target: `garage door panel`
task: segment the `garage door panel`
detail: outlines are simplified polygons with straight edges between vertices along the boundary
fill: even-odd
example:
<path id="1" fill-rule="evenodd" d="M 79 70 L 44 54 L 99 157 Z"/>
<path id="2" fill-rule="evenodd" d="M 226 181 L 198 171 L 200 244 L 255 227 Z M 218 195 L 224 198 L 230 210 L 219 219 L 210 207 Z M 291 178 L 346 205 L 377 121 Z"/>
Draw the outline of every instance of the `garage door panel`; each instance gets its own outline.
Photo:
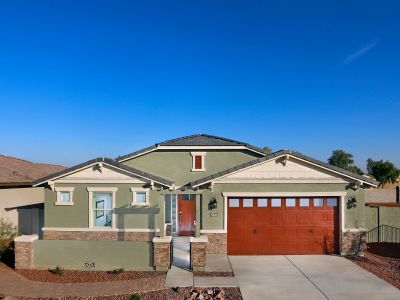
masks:
<path id="1" fill-rule="evenodd" d="M 234 208 L 228 207 L 228 254 L 238 255 L 267 254 L 315 254 L 332 253 L 337 252 L 338 248 L 337 236 L 338 216 L 338 206 L 333 206 L 329 207 L 325 197 L 322 205 L 313 206 L 313 199 L 296 198 L 296 204 L 291 200 L 291 206 L 286 207 L 286 199 L 282 197 L 282 206 L 278 207 L 271 207 L 271 198 L 268 199 L 268 205 L 266 205 L 265 198 L 259 203 L 263 203 L 263 207 L 257 207 L 258 202 L 256 198 L 252 198 L 254 207 L 243 207 L 242 199 L 240 199 L 240 206 Z M 302 202 L 303 207 L 299 206 Z"/>

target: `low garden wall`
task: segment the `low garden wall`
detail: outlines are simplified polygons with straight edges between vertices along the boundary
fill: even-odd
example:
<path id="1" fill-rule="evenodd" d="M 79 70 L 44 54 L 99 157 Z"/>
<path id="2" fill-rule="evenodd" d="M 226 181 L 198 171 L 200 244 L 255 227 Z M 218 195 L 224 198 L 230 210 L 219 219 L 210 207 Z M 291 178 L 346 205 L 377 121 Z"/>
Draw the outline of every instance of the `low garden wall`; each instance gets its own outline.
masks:
<path id="1" fill-rule="evenodd" d="M 400 243 L 387 243 L 383 242 L 377 243 L 379 242 L 375 243 L 367 243 L 367 250 L 369 253 L 376 254 L 382 256 L 395 258 L 399 258 L 400 260 Z"/>
<path id="2" fill-rule="evenodd" d="M 63 240 L 36 240 L 33 245 L 33 261 L 31 267 L 39 269 L 49 268 L 53 268 L 58 265 L 65 269 L 78 270 L 111 270 L 119 268 L 123 268 L 126 270 L 154 270 L 153 265 L 153 243 L 142 241 L 85 241 Z"/>

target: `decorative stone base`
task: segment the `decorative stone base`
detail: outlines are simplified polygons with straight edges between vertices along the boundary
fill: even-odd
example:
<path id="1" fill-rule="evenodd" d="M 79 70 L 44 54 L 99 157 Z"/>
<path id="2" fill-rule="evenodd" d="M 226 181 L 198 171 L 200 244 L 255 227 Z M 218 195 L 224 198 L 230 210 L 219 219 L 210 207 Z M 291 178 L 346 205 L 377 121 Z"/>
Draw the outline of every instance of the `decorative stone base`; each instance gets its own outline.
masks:
<path id="1" fill-rule="evenodd" d="M 367 248 L 367 230 L 365 229 L 347 229 L 343 232 L 342 237 L 342 246 L 341 253 L 342 255 L 359 256 L 363 256 Z"/>
<path id="2" fill-rule="evenodd" d="M 34 244 L 34 240 L 35 242 L 38 238 L 38 235 L 34 234 L 36 235 L 26 235 L 20 236 L 14 239 L 15 247 L 15 268 L 18 269 L 32 269 L 33 267 Z"/>
<path id="3" fill-rule="evenodd" d="M 154 237 L 153 239 L 154 251 L 153 255 L 154 261 L 154 266 L 157 272 L 158 271 L 166 271 L 170 268 L 171 264 L 171 245 L 172 237 Z"/>
<path id="4" fill-rule="evenodd" d="M 204 235 L 207 235 L 209 242 L 208 241 L 206 250 L 207 254 L 226 254 L 227 252 L 227 234 L 225 233 L 208 233 Z"/>
<path id="5" fill-rule="evenodd" d="M 202 236 L 197 238 L 191 237 L 190 239 L 191 247 L 190 251 L 191 263 L 191 267 L 192 271 L 205 271 L 206 261 L 206 251 L 208 239 L 207 236 Z"/>
<path id="6" fill-rule="evenodd" d="M 45 230 L 43 233 L 43 239 L 46 240 L 105 240 L 128 241 L 151 241 L 155 236 L 156 232 L 146 232 L 112 231 L 63 231 Z"/>

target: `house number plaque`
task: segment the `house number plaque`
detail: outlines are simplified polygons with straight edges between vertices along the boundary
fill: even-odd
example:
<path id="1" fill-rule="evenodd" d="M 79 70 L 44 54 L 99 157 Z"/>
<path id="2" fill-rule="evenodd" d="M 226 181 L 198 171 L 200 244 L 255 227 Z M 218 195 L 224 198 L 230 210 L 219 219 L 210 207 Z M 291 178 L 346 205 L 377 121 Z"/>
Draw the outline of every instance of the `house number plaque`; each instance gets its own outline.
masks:
<path id="1" fill-rule="evenodd" d="M 218 213 L 210 213 L 210 217 L 218 217 Z"/>

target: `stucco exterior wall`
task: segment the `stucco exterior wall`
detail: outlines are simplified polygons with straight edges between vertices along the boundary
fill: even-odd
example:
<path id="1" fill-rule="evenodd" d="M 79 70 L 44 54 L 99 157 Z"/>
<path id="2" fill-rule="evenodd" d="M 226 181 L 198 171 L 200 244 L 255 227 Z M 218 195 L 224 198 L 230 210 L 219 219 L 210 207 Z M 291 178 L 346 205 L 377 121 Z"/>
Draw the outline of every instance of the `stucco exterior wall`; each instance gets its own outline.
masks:
<path id="1" fill-rule="evenodd" d="M 175 181 L 175 185 L 179 186 L 229 168 L 252 160 L 262 156 L 247 150 L 162 150 L 158 150 L 123 162 L 123 163 L 129 166 L 134 167 L 165 178 Z M 192 159 L 191 152 L 206 152 L 204 164 L 206 171 L 202 172 L 192 172 Z"/>
<path id="2" fill-rule="evenodd" d="M 34 242 L 34 252 L 33 267 L 41 269 L 53 268 L 58 265 L 66 269 L 77 270 L 111 270 L 123 267 L 127 270 L 153 270 L 153 242 L 125 241 L 89 241 L 57 240 L 39 240 Z"/>
<path id="3" fill-rule="evenodd" d="M 132 187 L 143 187 L 143 185 L 135 184 L 56 184 L 56 187 L 74 187 L 73 198 L 74 205 L 66 206 L 61 206 L 55 205 L 57 192 L 46 189 L 45 212 L 45 227 L 82 228 L 89 228 L 89 196 L 88 187 L 117 187 L 118 189 L 115 194 L 115 200 L 116 228 L 136 228 L 155 229 L 159 228 L 159 217 L 162 203 L 159 189 L 149 190 L 149 196 L 150 206 L 131 206 L 133 195 L 130 189 Z"/>
<path id="4" fill-rule="evenodd" d="M 20 188 L 4 189 L 0 189 L 0 218 L 6 218 L 14 224 L 18 226 L 18 211 L 16 207 L 36 204 L 43 203 L 45 198 L 44 193 L 44 187 L 36 187 L 34 188 Z M 14 209 L 8 209 L 12 207 Z"/>

